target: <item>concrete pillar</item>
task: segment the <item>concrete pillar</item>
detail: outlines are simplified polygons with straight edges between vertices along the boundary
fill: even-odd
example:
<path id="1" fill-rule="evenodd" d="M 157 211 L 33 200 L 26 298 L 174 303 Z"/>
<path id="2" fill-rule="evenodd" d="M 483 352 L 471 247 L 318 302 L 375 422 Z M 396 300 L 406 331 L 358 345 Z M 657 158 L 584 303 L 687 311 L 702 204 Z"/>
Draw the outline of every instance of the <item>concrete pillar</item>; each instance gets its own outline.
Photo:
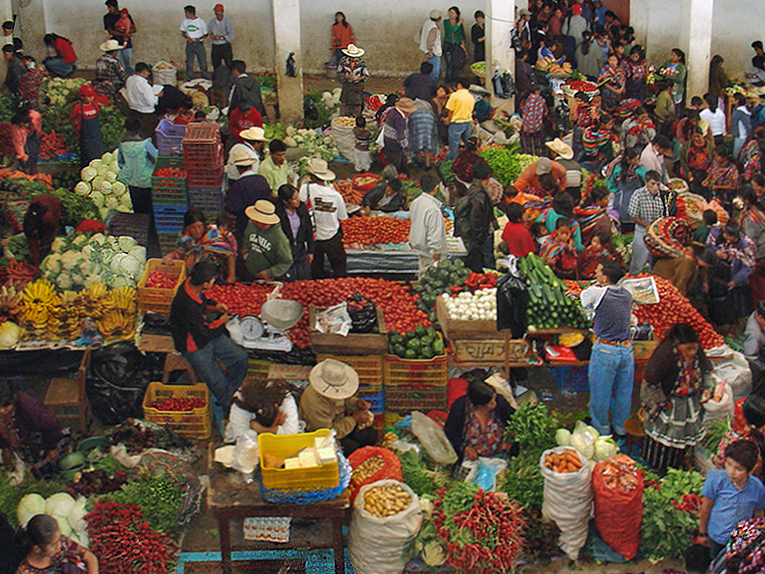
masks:
<path id="1" fill-rule="evenodd" d="M 688 41 L 688 48 L 686 52 L 686 62 L 691 64 L 688 68 L 687 79 L 686 100 L 690 102 L 690 98 L 696 95 L 701 96 L 708 91 L 708 83 L 709 67 L 711 59 L 711 46 L 713 27 L 714 0 L 690 0 L 687 15 L 687 21 L 683 27 L 687 27 L 689 32 Z"/>
<path id="2" fill-rule="evenodd" d="M 486 6 L 484 11 L 486 16 L 486 87 L 492 94 L 491 103 L 495 108 L 509 101 L 495 97 L 491 80 L 496 69 L 501 72 L 508 71 L 515 77 L 515 52 L 510 46 L 511 31 L 514 24 L 515 14 L 515 3 L 507 0 L 486 0 Z M 507 110 L 511 113 L 515 104 L 511 101 Z"/>
<path id="3" fill-rule="evenodd" d="M 301 41 L 300 0 L 273 0 L 272 5 L 273 9 L 275 48 L 275 67 L 278 78 L 278 90 L 279 108 L 282 122 L 287 123 L 303 118 L 303 63 Z M 286 72 L 287 59 L 290 53 L 294 53 L 297 77 L 287 77 Z"/>

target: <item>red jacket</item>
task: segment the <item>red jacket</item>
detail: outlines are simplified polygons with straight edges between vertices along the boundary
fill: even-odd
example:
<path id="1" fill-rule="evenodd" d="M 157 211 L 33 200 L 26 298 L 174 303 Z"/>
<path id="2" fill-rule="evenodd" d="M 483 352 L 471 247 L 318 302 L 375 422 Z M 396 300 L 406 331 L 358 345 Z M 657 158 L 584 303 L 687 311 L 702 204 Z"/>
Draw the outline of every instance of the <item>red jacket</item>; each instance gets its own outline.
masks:
<path id="1" fill-rule="evenodd" d="M 229 115 L 229 130 L 239 143 L 243 143 L 244 140 L 239 136 L 240 132 L 248 129 L 252 127 L 263 127 L 263 122 L 262 115 L 252 106 L 248 115 L 244 116 L 238 108 L 234 109 Z"/>

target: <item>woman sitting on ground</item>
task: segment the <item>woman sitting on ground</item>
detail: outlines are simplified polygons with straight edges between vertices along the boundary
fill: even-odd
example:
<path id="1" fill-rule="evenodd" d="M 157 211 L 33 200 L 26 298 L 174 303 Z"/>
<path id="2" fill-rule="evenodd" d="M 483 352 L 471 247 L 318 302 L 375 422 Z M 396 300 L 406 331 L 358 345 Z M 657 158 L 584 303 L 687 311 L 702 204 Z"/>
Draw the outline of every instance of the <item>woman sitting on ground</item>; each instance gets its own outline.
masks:
<path id="1" fill-rule="evenodd" d="M 244 382 L 234 395 L 229 415 L 229 421 L 225 431 L 225 442 L 235 442 L 242 435 L 248 435 L 253 441 L 257 442 L 257 435 L 261 433 L 286 434 L 295 434 L 301 432 L 301 425 L 298 416 L 298 410 L 296 402 L 290 391 L 289 384 L 283 380 L 273 380 L 259 381 L 251 380 Z"/>

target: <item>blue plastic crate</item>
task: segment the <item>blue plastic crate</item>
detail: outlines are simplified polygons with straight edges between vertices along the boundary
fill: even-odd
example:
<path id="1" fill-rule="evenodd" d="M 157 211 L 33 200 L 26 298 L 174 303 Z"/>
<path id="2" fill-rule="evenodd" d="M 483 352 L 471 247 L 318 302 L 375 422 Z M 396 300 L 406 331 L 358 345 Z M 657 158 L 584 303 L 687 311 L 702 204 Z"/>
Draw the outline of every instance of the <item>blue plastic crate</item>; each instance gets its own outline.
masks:
<path id="1" fill-rule="evenodd" d="M 368 393 L 360 392 L 358 393 L 358 397 L 368 401 L 371 405 L 370 413 L 375 414 L 382 414 L 384 411 L 384 394 L 382 390 Z"/>
<path id="2" fill-rule="evenodd" d="M 207 217 L 216 216 L 224 211 L 224 195 L 222 187 L 188 187 L 188 194 L 189 206 L 200 209 Z"/>
<path id="3" fill-rule="evenodd" d="M 165 205 L 157 205 L 155 204 L 153 208 L 155 224 L 158 233 L 178 233 L 183 227 L 184 215 L 188 209 L 187 206 Z"/>
<path id="4" fill-rule="evenodd" d="M 550 368 L 556 385 L 558 389 L 564 392 L 589 392 L 588 366 L 556 366 Z"/>
<path id="5" fill-rule="evenodd" d="M 186 133 L 186 126 L 174 124 L 170 121 L 166 119 L 162 119 L 157 126 L 155 131 L 157 146 L 160 156 L 182 156 L 182 141 Z"/>

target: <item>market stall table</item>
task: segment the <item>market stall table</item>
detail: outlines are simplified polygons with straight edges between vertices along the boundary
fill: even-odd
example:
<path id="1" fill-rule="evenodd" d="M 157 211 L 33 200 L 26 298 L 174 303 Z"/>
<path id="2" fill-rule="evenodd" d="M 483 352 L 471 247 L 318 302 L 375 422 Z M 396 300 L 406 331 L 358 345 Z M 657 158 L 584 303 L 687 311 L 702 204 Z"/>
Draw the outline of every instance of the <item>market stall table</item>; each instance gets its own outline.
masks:
<path id="1" fill-rule="evenodd" d="M 346 489 L 339 498 L 306 505 L 283 504 L 277 505 L 266 502 L 262 497 L 257 482 L 247 484 L 239 472 L 224 469 L 212 460 L 213 446 L 208 459 L 210 482 L 207 492 L 207 504 L 218 522 L 219 527 L 221 558 L 224 574 L 231 574 L 231 562 L 232 542 L 231 521 L 251 517 L 284 517 L 318 519 L 332 528 L 318 526 L 312 529 L 307 541 L 311 548 L 330 548 L 334 550 L 335 574 L 344 574 L 344 549 L 342 528 L 346 513 L 350 506 L 349 493 Z M 279 545 L 257 542 L 245 542 L 240 534 L 235 538 L 237 547 L 242 544 L 284 548 L 296 548 L 292 541 Z"/>

